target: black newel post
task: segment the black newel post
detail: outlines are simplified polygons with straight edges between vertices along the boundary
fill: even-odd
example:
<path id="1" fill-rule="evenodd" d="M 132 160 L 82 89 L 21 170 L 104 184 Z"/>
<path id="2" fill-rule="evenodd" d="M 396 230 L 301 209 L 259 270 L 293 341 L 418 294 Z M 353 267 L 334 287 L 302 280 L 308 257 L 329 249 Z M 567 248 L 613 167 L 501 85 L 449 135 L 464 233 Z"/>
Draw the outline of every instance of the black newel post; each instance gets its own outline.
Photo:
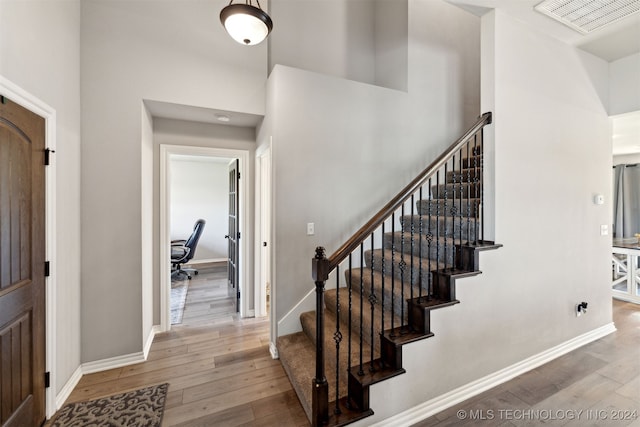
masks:
<path id="1" fill-rule="evenodd" d="M 313 381 L 312 410 L 312 426 L 320 426 L 324 424 L 328 421 L 329 408 L 328 397 L 328 383 L 325 376 L 324 361 L 324 291 L 325 283 L 328 278 L 328 261 L 323 247 L 317 247 L 315 256 L 312 261 L 312 273 L 316 288 L 316 372 Z"/>

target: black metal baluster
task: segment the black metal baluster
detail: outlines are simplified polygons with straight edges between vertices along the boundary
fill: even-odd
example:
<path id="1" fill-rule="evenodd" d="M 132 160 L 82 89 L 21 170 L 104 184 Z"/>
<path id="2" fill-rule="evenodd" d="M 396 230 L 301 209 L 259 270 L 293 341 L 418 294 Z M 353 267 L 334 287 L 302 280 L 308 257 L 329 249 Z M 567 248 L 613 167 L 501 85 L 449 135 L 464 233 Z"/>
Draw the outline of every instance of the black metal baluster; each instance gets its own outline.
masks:
<path id="1" fill-rule="evenodd" d="M 436 232 L 434 237 L 435 239 L 435 247 L 436 255 L 435 259 L 436 263 L 436 269 L 440 270 L 439 269 L 440 253 L 440 246 L 439 242 L 440 236 L 440 223 L 441 203 L 442 199 L 439 197 L 441 196 L 440 191 L 440 169 L 436 173 L 436 185 L 438 201 L 438 204 L 436 208 Z"/>
<path id="2" fill-rule="evenodd" d="M 467 214 L 467 241 L 470 245 L 472 241 L 471 236 L 471 218 L 472 202 L 475 206 L 475 199 L 472 200 L 471 195 L 471 177 L 470 158 L 469 153 L 470 141 L 467 141 L 465 145 L 466 147 L 466 174 L 467 196 L 467 208 L 466 206 Z M 475 215 L 475 209 L 474 211 L 474 217 Z"/>
<path id="3" fill-rule="evenodd" d="M 434 235 L 434 228 L 432 219 L 433 217 L 433 203 L 434 205 L 433 193 L 432 178 L 429 178 L 429 190 L 431 194 L 428 213 L 429 231 L 427 235 L 428 249 L 428 269 L 429 279 L 428 300 L 429 302 L 433 294 L 433 277 L 432 270 L 433 272 L 432 263 L 432 243 Z M 438 215 L 439 205 L 438 199 L 435 199 L 436 218 L 435 225 L 436 234 L 437 234 L 438 222 L 439 220 Z"/>
<path id="4" fill-rule="evenodd" d="M 385 234 L 385 221 L 382 222 L 381 227 L 382 244 L 381 247 L 381 335 L 383 335 L 385 330 L 385 277 L 386 271 L 384 238 Z"/>
<path id="5" fill-rule="evenodd" d="M 405 255 L 405 231 L 406 227 L 404 223 L 405 215 L 405 202 L 403 202 L 401 206 L 401 217 L 402 221 L 401 240 L 401 257 L 399 266 L 400 270 L 401 301 L 401 314 L 400 318 L 401 324 L 401 331 L 400 329 L 401 334 L 405 332 L 403 329 L 405 325 L 404 314 L 405 300 L 404 295 L 405 273 L 406 268 Z"/>
<path id="6" fill-rule="evenodd" d="M 448 170 L 447 165 L 448 167 L 448 160 L 444 165 L 444 174 L 445 178 L 444 189 L 444 195 L 443 216 L 444 214 L 443 223 L 443 236 L 444 244 L 443 248 L 444 254 L 444 268 L 447 268 L 448 255 L 447 236 L 447 228 L 448 206 L 448 186 L 446 182 L 446 178 Z"/>
<path id="7" fill-rule="evenodd" d="M 349 254 L 348 257 L 349 279 L 348 296 L 348 341 L 347 364 L 347 373 L 352 364 L 352 332 L 353 328 L 352 323 L 352 289 L 353 277 L 352 258 L 352 254 Z M 349 387 L 347 387 L 347 397 L 346 404 L 347 408 L 351 408 L 351 391 Z"/>
<path id="8" fill-rule="evenodd" d="M 418 281 L 419 285 L 418 292 L 419 292 L 418 301 L 421 302 L 423 290 L 422 286 L 423 282 L 423 253 L 422 249 L 423 245 L 423 219 L 422 208 L 418 209 L 419 219 L 419 262 Z M 419 191 L 419 201 L 422 202 L 423 198 L 423 185 L 421 185 Z"/>
<path id="9" fill-rule="evenodd" d="M 477 134 L 474 135 L 473 162 L 474 168 L 473 166 L 474 173 L 473 184 L 475 198 L 478 199 L 477 205 L 476 209 L 482 209 L 481 203 L 480 196 L 478 190 L 479 185 L 478 180 L 478 155 Z M 477 211 L 476 215 L 475 230 L 475 244 L 478 245 L 479 229 L 479 222 L 482 221 Z"/>
<path id="10" fill-rule="evenodd" d="M 484 149 L 483 132 L 483 128 L 479 132 L 481 141 L 480 142 L 480 177 L 479 181 L 480 189 L 480 195 L 481 217 L 481 231 L 480 242 L 484 241 L 484 172 Z"/>
<path id="11" fill-rule="evenodd" d="M 371 314 L 370 341 L 370 372 L 376 371 L 375 370 L 373 362 L 374 358 L 374 324 L 375 314 L 374 310 L 377 299 L 375 295 L 374 282 L 374 233 L 372 232 L 370 237 L 371 241 L 371 283 L 369 299 Z"/>
<path id="12" fill-rule="evenodd" d="M 364 241 L 360 245 L 360 300 L 359 315 L 360 319 L 359 328 L 359 367 L 358 376 L 364 376 L 363 363 L 363 317 L 364 309 L 363 305 L 364 301 L 364 286 L 363 279 L 364 271 L 363 273 L 364 257 Z"/>
<path id="13" fill-rule="evenodd" d="M 333 337 L 336 344 L 336 363 L 335 394 L 335 403 L 334 414 L 340 414 L 341 412 L 339 405 L 340 365 L 340 345 L 343 337 L 340 328 L 340 285 L 339 281 L 340 273 L 339 275 L 340 269 L 338 265 L 336 268 L 336 315 L 337 319 L 336 326 L 336 330 Z"/>
<path id="14" fill-rule="evenodd" d="M 459 187 L 459 201 L 458 205 L 459 221 L 459 245 L 463 244 L 463 200 L 464 186 L 462 172 L 462 165 L 463 167 L 462 161 L 463 153 L 462 148 L 459 151 L 459 163 L 458 167 L 459 181 L 460 186 Z"/>
<path id="15" fill-rule="evenodd" d="M 395 212 L 393 212 L 391 216 L 391 243 L 391 313 L 390 317 L 391 329 L 390 337 L 395 338 L 396 336 L 394 331 L 395 325 L 395 285 Z"/>
<path id="16" fill-rule="evenodd" d="M 414 292 L 414 255 L 415 237 L 414 214 L 414 206 L 415 202 L 414 198 L 414 194 L 412 194 L 410 200 L 411 201 L 410 206 L 411 210 L 410 221 L 411 226 L 410 231 L 411 242 L 410 251 L 411 258 L 410 269 L 410 299 L 413 300 Z"/>

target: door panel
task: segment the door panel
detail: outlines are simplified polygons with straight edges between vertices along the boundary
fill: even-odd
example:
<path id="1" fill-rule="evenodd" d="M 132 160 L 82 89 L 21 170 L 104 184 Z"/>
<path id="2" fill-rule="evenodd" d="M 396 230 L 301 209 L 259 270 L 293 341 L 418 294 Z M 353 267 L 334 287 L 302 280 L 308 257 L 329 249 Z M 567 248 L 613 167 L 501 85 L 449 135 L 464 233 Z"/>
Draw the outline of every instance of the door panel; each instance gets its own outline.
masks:
<path id="1" fill-rule="evenodd" d="M 45 395 L 44 391 L 45 351 L 44 312 L 45 308 L 44 277 L 45 246 L 44 221 L 44 128 L 44 119 L 3 97 L 0 106 L 0 402 L 0 422 L 3 426 L 26 425 L 40 425 L 45 419 Z"/>
<path id="2" fill-rule="evenodd" d="M 229 291 L 235 293 L 236 299 L 236 313 L 239 309 L 240 291 L 238 284 L 239 254 L 239 241 L 240 237 L 239 226 L 239 187 L 238 182 L 240 178 L 239 167 L 239 159 L 234 159 L 229 166 L 229 199 L 228 250 L 228 273 Z"/>

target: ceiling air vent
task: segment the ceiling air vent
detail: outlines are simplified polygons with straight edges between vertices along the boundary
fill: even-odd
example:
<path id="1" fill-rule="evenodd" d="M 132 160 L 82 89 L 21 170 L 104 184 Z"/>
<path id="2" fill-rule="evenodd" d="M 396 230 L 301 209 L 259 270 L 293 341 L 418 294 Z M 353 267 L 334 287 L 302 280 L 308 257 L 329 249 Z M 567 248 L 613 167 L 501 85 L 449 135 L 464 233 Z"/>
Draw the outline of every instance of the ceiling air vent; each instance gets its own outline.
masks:
<path id="1" fill-rule="evenodd" d="M 536 10 L 558 21 L 583 34 L 586 34 L 622 19 L 640 11 L 640 0 L 546 0 L 534 7 Z"/>

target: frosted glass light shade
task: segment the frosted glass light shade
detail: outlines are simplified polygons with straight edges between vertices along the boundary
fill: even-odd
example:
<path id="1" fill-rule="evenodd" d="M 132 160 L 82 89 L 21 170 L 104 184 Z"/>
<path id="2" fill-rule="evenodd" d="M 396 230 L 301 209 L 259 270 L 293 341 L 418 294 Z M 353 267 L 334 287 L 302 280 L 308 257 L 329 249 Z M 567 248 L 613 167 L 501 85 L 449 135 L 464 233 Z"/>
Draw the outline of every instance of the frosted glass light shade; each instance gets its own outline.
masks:
<path id="1" fill-rule="evenodd" d="M 273 27 L 272 19 L 261 9 L 248 4 L 231 4 L 222 9 L 220 15 L 220 19 L 223 25 L 230 36 L 239 43 L 247 45 L 254 45 L 263 41 L 268 35 Z"/>

